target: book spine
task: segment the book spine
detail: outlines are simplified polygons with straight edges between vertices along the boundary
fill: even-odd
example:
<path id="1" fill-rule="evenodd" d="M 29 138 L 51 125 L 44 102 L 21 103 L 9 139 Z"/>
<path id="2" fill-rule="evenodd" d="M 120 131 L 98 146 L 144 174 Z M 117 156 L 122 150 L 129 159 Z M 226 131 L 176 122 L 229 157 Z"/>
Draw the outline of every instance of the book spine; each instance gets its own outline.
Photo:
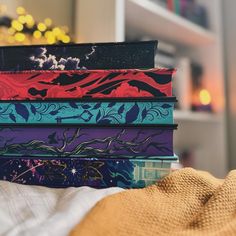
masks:
<path id="1" fill-rule="evenodd" d="M 0 102 L 1 113 L 0 120 L 0 124 L 24 124 L 26 125 L 33 124 L 37 126 L 43 124 L 97 124 L 98 126 L 104 124 L 126 124 L 129 118 L 131 122 L 129 124 L 173 124 L 173 117 L 174 101 L 171 102 L 166 99 L 168 101 L 155 101 L 149 100 L 143 101 L 117 101 L 113 100 L 109 101 L 102 101 L 100 100 L 92 102 L 68 101 L 49 101 L 37 102 L 39 101 L 29 102 L 23 101 L 19 103 L 13 103 L 10 101 Z M 21 112 L 22 108 L 27 114 L 27 119 L 25 119 Z M 134 108 L 138 109 L 136 113 L 130 113 Z M 112 108 L 112 114 L 110 111 Z"/>
<path id="2" fill-rule="evenodd" d="M 187 0 L 179 0 L 180 15 L 183 16 L 185 16 L 185 12 L 187 7 Z"/>
<path id="3" fill-rule="evenodd" d="M 174 0 L 174 10 L 177 15 L 180 15 L 180 0 Z"/>
<path id="4" fill-rule="evenodd" d="M 174 0 L 167 0 L 167 7 L 170 11 L 174 11 Z"/>
<path id="5" fill-rule="evenodd" d="M 0 100 L 17 100 L 56 99 L 54 98 L 67 99 L 84 98 L 88 97 L 93 98 L 113 98 L 136 97 L 155 97 L 172 96 L 171 86 L 172 82 L 172 75 L 175 70 L 154 70 L 121 70 L 111 71 L 107 70 L 89 71 L 65 71 L 61 72 L 57 71 L 40 71 L 38 72 L 32 71 L 28 73 L 21 73 L 17 72 L 13 73 L 0 73 Z"/>
<path id="6" fill-rule="evenodd" d="M 0 71 L 6 71 L 41 70 L 70 70 L 93 69 L 111 69 L 144 68 L 154 68 L 154 58 L 157 46 L 157 41 L 150 41 L 148 42 L 122 43 L 109 43 L 87 44 L 54 45 L 40 45 L 0 47 Z"/>
<path id="7" fill-rule="evenodd" d="M 13 126 L 12 124 L 7 126 L 1 126 L 0 134 L 1 138 L 0 147 L 1 152 L 0 155 L 5 156 L 9 156 L 16 155 L 20 156 L 24 155 L 39 156 L 53 156 L 78 157 L 81 155 L 88 155 L 96 157 L 112 156 L 116 155 L 133 156 L 173 156 L 173 131 L 176 126 L 172 125 L 162 125 L 156 126 L 152 125 L 148 126 L 142 125 L 124 126 L 126 125 L 98 126 L 94 125 L 86 126 L 53 125 L 37 127 L 33 126 Z M 135 113 L 138 111 L 136 105 L 130 112 Z M 132 117 L 128 117 L 129 122 Z M 22 116 L 24 116 L 22 111 Z"/>
<path id="8" fill-rule="evenodd" d="M 145 160 L 146 159 L 138 160 L 130 159 L 126 160 L 116 159 L 101 159 L 101 160 L 82 158 L 81 159 L 75 158 L 51 158 L 43 159 L 40 157 L 34 159 L 26 157 L 20 157 L 18 158 L 14 157 L 10 158 L 0 157 L 0 180 L 7 180 L 12 182 L 30 185 L 38 185 L 50 187 L 59 187 L 63 188 L 72 186 L 76 187 L 83 186 L 88 186 L 98 188 L 106 188 L 115 186 L 125 188 L 140 188 L 153 184 L 159 179 L 170 173 L 171 169 L 171 161 Z"/>

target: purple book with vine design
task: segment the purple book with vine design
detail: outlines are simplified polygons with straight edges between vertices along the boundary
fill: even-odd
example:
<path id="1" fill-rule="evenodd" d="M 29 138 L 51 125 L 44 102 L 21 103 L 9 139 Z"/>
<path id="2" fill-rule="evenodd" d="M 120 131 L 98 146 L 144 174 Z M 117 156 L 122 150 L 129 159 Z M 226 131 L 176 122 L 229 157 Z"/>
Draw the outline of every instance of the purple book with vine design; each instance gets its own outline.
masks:
<path id="1" fill-rule="evenodd" d="M 141 126 L 137 125 L 123 126 L 111 126 L 113 125 L 101 126 L 92 125 L 88 126 L 57 126 L 28 127 L 22 126 L 1 126 L 0 131 L 0 156 L 9 156 L 14 155 L 19 156 L 23 156 L 27 155 L 32 156 L 55 156 L 74 157 L 82 155 L 105 156 L 109 156 L 116 155 L 121 157 L 122 155 L 131 156 L 173 156 L 173 130 L 177 127 L 173 125 L 161 125 Z"/>

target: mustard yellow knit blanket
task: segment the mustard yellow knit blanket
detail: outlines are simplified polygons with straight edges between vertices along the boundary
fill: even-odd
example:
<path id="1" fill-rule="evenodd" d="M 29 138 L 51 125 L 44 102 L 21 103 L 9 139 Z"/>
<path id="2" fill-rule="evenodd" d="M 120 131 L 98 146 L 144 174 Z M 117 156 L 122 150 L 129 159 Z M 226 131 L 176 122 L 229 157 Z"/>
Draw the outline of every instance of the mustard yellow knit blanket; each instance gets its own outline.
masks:
<path id="1" fill-rule="evenodd" d="M 190 168 L 186 168 L 172 173 L 155 185 L 142 189 L 124 191 L 120 193 L 112 195 L 100 201 L 72 231 L 70 236 L 121 236 L 125 235 L 132 236 L 166 235 L 170 236 L 183 235 L 209 236 L 214 235 L 227 236 L 236 235 L 236 171 L 231 171 L 224 180 L 217 179 L 205 172 L 194 170 Z"/>

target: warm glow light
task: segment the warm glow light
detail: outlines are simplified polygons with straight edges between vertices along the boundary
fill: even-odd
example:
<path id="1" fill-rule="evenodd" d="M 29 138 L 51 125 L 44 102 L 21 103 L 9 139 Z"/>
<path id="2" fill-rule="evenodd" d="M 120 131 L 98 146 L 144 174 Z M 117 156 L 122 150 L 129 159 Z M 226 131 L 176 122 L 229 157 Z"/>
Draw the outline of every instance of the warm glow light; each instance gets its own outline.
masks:
<path id="1" fill-rule="evenodd" d="M 211 102 L 211 96 L 209 92 L 205 89 L 202 89 L 199 94 L 200 103 L 204 105 L 209 105 Z"/>
<path id="2" fill-rule="evenodd" d="M 38 39 L 41 38 L 42 34 L 40 31 L 36 30 L 36 32 L 35 30 L 33 34 L 34 38 Z"/>
<path id="3" fill-rule="evenodd" d="M 15 36 L 14 36 L 16 41 L 23 42 L 25 39 L 25 35 L 22 33 L 16 33 Z"/>
<path id="4" fill-rule="evenodd" d="M 18 31 L 22 31 L 23 30 L 23 26 L 19 21 L 15 20 L 13 20 L 11 24 L 14 29 Z"/>
<path id="5" fill-rule="evenodd" d="M 33 27 L 35 23 L 33 18 L 32 15 L 29 14 L 25 16 L 25 20 L 28 27 L 31 28 Z"/>
<path id="6" fill-rule="evenodd" d="M 20 6 L 16 8 L 16 14 L 17 12 L 16 18 L 12 19 L 9 26 L 4 30 L 4 34 L 0 34 L 0 41 L 5 41 L 10 44 L 22 44 L 27 45 L 32 44 L 39 42 L 39 43 L 43 42 L 43 43 L 47 42 L 49 44 L 53 44 L 61 42 L 65 43 L 70 43 L 72 39 L 68 34 L 69 28 L 65 26 L 54 26 L 51 18 L 46 18 L 40 22 L 35 21 L 32 15 L 28 14 L 24 7 Z M 0 15 L 6 8 L 6 6 L 2 6 L 0 3 Z"/>
<path id="7" fill-rule="evenodd" d="M 45 35 L 46 38 L 53 37 L 53 35 L 52 31 L 47 31 L 46 30 Z"/>
<path id="8" fill-rule="evenodd" d="M 52 35 L 53 36 L 49 36 L 47 39 L 47 42 L 50 44 L 54 44 L 56 41 L 55 37 Z"/>
<path id="9" fill-rule="evenodd" d="M 8 33 L 11 35 L 12 35 L 16 32 L 14 28 L 13 29 L 12 27 L 8 29 Z"/>
<path id="10" fill-rule="evenodd" d="M 55 27 L 55 29 L 54 27 L 52 31 L 55 36 L 57 36 L 61 34 L 61 31 L 59 27 Z"/>
<path id="11" fill-rule="evenodd" d="M 17 14 L 21 15 L 25 14 L 26 11 L 25 10 L 23 7 L 19 6 L 19 8 L 18 6 L 16 10 Z"/>
<path id="12" fill-rule="evenodd" d="M 18 18 L 18 20 L 21 24 L 25 24 L 26 23 L 26 19 L 24 15 L 20 15 Z"/>
<path id="13" fill-rule="evenodd" d="M 50 18 L 46 18 L 44 21 L 45 25 L 49 27 L 50 26 L 52 25 L 52 20 Z"/>
<path id="14" fill-rule="evenodd" d="M 62 37 L 62 42 L 65 43 L 69 43 L 70 41 L 70 37 L 66 35 Z"/>
<path id="15" fill-rule="evenodd" d="M 37 27 L 39 31 L 43 32 L 44 31 L 47 29 L 46 25 L 43 23 L 39 23 Z"/>
<path id="16" fill-rule="evenodd" d="M 25 16 L 26 22 L 29 23 L 33 21 L 34 21 L 32 15 L 29 14 Z"/>

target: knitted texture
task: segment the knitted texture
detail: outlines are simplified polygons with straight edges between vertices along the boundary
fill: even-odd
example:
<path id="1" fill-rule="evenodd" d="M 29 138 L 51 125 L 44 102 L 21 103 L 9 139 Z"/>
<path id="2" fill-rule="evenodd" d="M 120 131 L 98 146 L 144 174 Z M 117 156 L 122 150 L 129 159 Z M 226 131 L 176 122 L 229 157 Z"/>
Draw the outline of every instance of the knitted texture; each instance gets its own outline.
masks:
<path id="1" fill-rule="evenodd" d="M 71 233 L 71 236 L 120 236 L 127 235 L 131 236 L 172 235 L 170 236 L 185 235 L 191 235 L 195 236 L 204 235 L 210 236 L 223 235 L 231 236 L 236 234 L 236 171 L 231 171 L 224 180 L 217 179 L 205 172 L 195 170 L 188 168 L 174 172 L 154 185 L 143 189 L 129 190 L 107 197 L 100 201 L 74 229 Z"/>

